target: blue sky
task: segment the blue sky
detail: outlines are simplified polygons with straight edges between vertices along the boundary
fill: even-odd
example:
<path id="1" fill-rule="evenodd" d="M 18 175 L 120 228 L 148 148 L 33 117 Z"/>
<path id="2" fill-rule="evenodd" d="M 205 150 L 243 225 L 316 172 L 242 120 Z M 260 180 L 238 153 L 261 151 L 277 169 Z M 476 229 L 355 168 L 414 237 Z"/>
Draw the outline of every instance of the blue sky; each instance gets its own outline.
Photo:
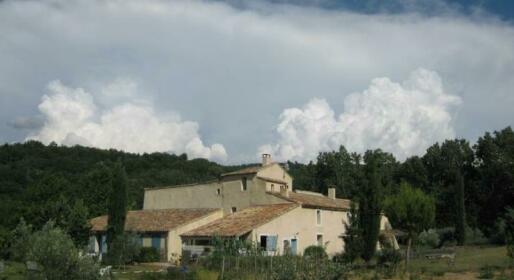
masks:
<path id="1" fill-rule="evenodd" d="M 5 0 L 0 3 L 0 142 L 18 142 L 30 139 L 67 145 L 79 144 L 104 148 L 115 148 L 138 153 L 156 151 L 182 153 L 226 163 L 256 162 L 260 152 L 271 152 L 280 160 L 296 160 L 306 162 L 315 158 L 317 153 L 344 145 L 351 151 L 362 152 L 368 149 L 380 148 L 393 153 L 400 159 L 422 153 L 431 143 L 460 136 L 474 141 L 485 132 L 504 128 L 514 121 L 514 33 L 512 1 L 377 1 L 207 1 L 129 0 L 125 1 L 81 0 L 13 1 Z"/>
<path id="2" fill-rule="evenodd" d="M 449 11 L 457 12 L 469 16 L 473 16 L 478 12 L 484 12 L 495 16 L 504 21 L 512 21 L 514 18 L 514 2 L 507 0 L 405 0 L 300 0 L 296 1 L 284 0 L 269 0 L 268 3 L 297 5 L 307 7 L 315 7 L 330 10 L 344 10 L 367 14 L 379 14 L 377 13 L 397 14 L 415 12 L 435 16 L 440 15 Z M 246 7 L 250 5 L 250 1 L 238 0 L 229 0 L 228 2 L 237 7 Z"/>

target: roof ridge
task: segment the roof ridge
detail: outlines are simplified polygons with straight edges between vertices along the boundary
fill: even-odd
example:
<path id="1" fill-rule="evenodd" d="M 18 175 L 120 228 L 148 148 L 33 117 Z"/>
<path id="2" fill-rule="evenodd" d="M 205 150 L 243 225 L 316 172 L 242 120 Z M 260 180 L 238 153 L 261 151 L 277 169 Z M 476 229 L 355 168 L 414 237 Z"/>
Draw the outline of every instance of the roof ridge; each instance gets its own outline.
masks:
<path id="1" fill-rule="evenodd" d="M 200 181 L 198 182 L 181 184 L 168 186 L 149 187 L 144 188 L 145 192 L 147 190 L 155 190 L 173 188 L 186 187 L 199 185 L 215 183 L 219 182 L 219 180 L 217 179 L 210 179 L 212 180 Z"/>

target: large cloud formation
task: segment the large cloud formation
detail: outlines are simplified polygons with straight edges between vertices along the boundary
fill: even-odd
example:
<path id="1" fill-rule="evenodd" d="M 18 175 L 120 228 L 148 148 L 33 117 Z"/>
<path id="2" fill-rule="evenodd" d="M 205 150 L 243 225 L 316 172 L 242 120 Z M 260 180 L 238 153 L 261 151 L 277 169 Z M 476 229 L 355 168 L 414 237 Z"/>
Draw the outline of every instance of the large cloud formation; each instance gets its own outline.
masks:
<path id="1" fill-rule="evenodd" d="M 115 89 L 119 94 L 101 95 L 103 85 L 120 77 L 135 81 L 148 100 L 153 100 L 153 112 L 160 116 L 171 110 L 178 112 L 184 120 L 193 120 L 201 125 L 201 139 L 206 143 L 223 143 L 229 155 L 229 163 L 255 162 L 256 149 L 264 143 L 279 143 L 276 131 L 277 116 L 286 108 L 301 107 L 313 98 L 323 99 L 340 115 L 347 94 L 367 88 L 370 80 L 379 77 L 388 77 L 393 81 L 403 81 L 413 70 L 423 67 L 437 72 L 444 81 L 445 91 L 464 100 L 453 123 L 455 135 L 473 140 L 487 131 L 513 125 L 514 108 L 514 26 L 487 15 L 467 16 L 451 10 L 428 16 L 422 12 L 361 14 L 346 10 L 327 10 L 311 7 L 272 4 L 260 1 L 249 1 L 253 6 L 233 6 L 222 1 L 138 0 L 64 0 L 20 1 L 0 0 L 0 142 L 11 142 L 23 140 L 31 127 L 36 127 L 39 122 L 29 117 L 39 114 L 41 88 L 57 78 L 67 85 L 83 87 L 93 94 L 95 105 L 110 108 L 122 105 L 130 90 Z M 371 148 L 379 145 L 367 140 Z"/>
<path id="2" fill-rule="evenodd" d="M 423 69 L 418 69 L 412 73 L 408 79 L 402 83 L 396 83 L 387 78 L 375 78 L 364 92 L 349 94 L 344 100 L 344 111 L 336 119 L 336 115 L 325 99 L 313 99 L 301 108 L 292 108 L 284 110 L 280 116 L 280 122 L 277 128 L 278 143 L 261 146 L 260 152 L 274 153 L 282 160 L 294 160 L 307 161 L 315 158 L 318 152 L 334 150 L 343 144 L 349 151 L 362 152 L 368 149 L 380 148 L 386 151 L 391 152 L 399 159 L 404 159 L 408 156 L 423 153 L 427 147 L 436 142 L 455 137 L 455 132 L 452 125 L 452 114 L 454 107 L 461 104 L 461 99 L 457 96 L 451 95 L 444 92 L 441 79 L 437 73 Z"/>
<path id="3" fill-rule="evenodd" d="M 137 153 L 167 151 L 177 153 L 187 153 L 190 157 L 197 158 L 197 157 L 220 161 L 226 160 L 227 155 L 223 146 L 219 144 L 213 144 L 210 148 L 204 145 L 198 133 L 198 124 L 190 121 L 182 121 L 177 114 L 160 115 L 156 113 L 150 102 L 142 100 L 138 102 L 130 101 L 102 110 L 95 104 L 93 95 L 80 88 L 71 88 L 64 85 L 59 81 L 53 81 L 48 86 L 49 94 L 43 96 L 42 101 L 38 107 L 45 120 L 43 127 L 28 139 L 37 140 L 47 143 L 54 141 L 60 144 L 92 146 L 102 148 L 114 148 Z M 135 99 L 135 82 L 124 80 L 119 80 L 104 87 L 101 91 L 101 96 L 107 99 L 129 96 Z"/>

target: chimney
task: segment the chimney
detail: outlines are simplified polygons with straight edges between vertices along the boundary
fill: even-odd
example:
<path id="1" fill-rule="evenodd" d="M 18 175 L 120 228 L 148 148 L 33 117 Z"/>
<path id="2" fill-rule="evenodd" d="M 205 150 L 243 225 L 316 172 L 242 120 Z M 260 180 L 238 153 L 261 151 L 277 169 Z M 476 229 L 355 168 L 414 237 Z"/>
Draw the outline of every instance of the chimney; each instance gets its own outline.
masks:
<path id="1" fill-rule="evenodd" d="M 264 166 L 268 165 L 272 163 L 271 154 L 262 154 L 262 166 Z"/>
<path id="2" fill-rule="evenodd" d="M 332 199 L 336 199 L 336 189 L 334 187 L 330 187 L 329 189 L 328 187 L 328 198 Z"/>

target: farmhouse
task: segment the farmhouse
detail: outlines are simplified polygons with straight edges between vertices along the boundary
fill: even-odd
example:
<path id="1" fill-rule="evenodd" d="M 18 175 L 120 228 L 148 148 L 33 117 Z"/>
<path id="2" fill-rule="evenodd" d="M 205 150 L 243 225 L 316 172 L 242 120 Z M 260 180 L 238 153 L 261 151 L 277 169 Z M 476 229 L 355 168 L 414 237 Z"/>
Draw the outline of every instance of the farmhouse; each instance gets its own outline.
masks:
<path id="1" fill-rule="evenodd" d="M 320 245 L 325 247 L 328 254 L 332 255 L 342 251 L 344 247 L 343 239 L 350 206 L 350 200 L 336 198 L 335 188 L 330 188 L 327 195 L 293 189 L 292 184 L 293 179 L 281 165 L 273 162 L 269 154 L 263 154 L 261 165 L 247 168 L 221 175 L 218 180 L 197 184 L 145 189 L 143 210 L 128 212 L 125 230 L 140 233 L 142 246 L 151 246 L 160 250 L 163 260 L 172 261 L 178 260 L 183 252 L 194 254 L 201 254 L 209 250 L 213 238 L 235 238 L 256 243 L 269 255 L 282 254 L 301 254 L 305 248 L 311 245 Z M 92 219 L 93 232 L 92 245 L 96 252 L 105 252 L 105 233 L 107 217 L 103 216 Z M 384 215 L 381 222 L 381 230 L 390 230 L 391 226 Z"/>

